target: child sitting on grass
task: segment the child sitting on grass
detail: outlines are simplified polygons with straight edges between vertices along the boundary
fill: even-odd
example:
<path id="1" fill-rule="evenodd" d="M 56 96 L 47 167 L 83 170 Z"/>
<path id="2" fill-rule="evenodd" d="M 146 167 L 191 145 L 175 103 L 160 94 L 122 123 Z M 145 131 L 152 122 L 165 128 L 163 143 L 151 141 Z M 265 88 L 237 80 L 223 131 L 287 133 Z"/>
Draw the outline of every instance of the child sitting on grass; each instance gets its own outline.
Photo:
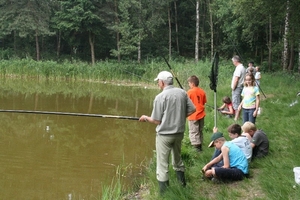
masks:
<path id="1" fill-rule="evenodd" d="M 233 108 L 232 102 L 230 98 L 231 97 L 226 96 L 222 98 L 223 105 L 217 109 L 221 112 L 219 113 L 221 113 L 229 117 L 233 117 L 235 114 L 235 110 Z"/>
<path id="2" fill-rule="evenodd" d="M 248 175 L 248 162 L 246 157 L 243 151 L 234 143 L 230 141 L 226 141 L 222 133 L 218 132 L 213 133 L 209 147 L 214 147 L 222 152 L 219 156 L 212 160 L 203 167 L 202 171 L 207 178 L 212 178 L 213 181 L 234 181 L 241 180 Z M 220 162 L 223 159 L 223 166 L 213 166 Z"/>
<path id="3" fill-rule="evenodd" d="M 251 139 L 252 139 L 250 135 L 246 133 L 242 133 L 242 129 L 240 125 L 238 124 L 231 124 L 227 129 L 229 136 L 232 139 L 231 142 L 235 143 L 244 153 L 248 161 L 248 163 L 250 163 L 252 158 L 252 152 Z M 215 149 L 215 151 L 213 155 L 211 160 L 221 155 L 221 151 L 217 149 Z M 220 162 L 213 165 L 214 167 L 218 166 L 219 167 L 223 166 L 223 160 L 220 161 Z M 213 130 L 214 133 L 218 132 L 218 128 L 214 127 Z"/>
<path id="4" fill-rule="evenodd" d="M 244 133 L 248 133 L 252 138 L 251 141 L 251 145 L 253 150 L 253 154 L 252 157 L 255 158 L 259 158 L 264 157 L 268 154 L 269 148 L 269 141 L 267 135 L 261 130 L 257 130 L 257 127 L 252 123 L 248 121 L 249 122 L 245 122 L 242 126 L 242 129 Z"/>

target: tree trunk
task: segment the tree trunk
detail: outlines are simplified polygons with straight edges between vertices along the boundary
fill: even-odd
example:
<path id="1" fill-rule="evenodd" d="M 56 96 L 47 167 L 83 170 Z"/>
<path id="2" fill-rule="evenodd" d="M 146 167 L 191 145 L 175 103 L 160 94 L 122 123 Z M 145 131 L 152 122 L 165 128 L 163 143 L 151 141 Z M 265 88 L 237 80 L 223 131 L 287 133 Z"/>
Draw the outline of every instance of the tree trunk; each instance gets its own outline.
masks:
<path id="1" fill-rule="evenodd" d="M 294 45 L 293 41 L 290 45 L 290 55 L 288 69 L 290 71 L 292 71 L 294 66 Z"/>
<path id="2" fill-rule="evenodd" d="M 289 14 L 290 10 L 289 5 L 289 0 L 287 0 L 286 14 L 285 19 L 284 33 L 283 40 L 283 56 L 282 58 L 283 70 L 287 70 L 288 64 L 288 41 L 287 37 L 289 33 Z"/>
<path id="3" fill-rule="evenodd" d="M 195 43 L 195 62 L 197 63 L 199 59 L 199 20 L 200 22 L 199 17 L 200 19 L 199 12 L 199 0 L 196 0 L 196 28 Z"/>
<path id="4" fill-rule="evenodd" d="M 138 44 L 136 45 L 138 45 L 137 49 L 138 47 L 138 51 L 137 60 L 139 64 L 141 61 L 141 33 L 142 35 L 141 29 L 139 29 L 139 33 Z M 140 6 L 139 10 L 140 9 L 139 13 L 143 12 L 142 11 L 142 5 L 141 1 L 139 1 L 140 5 Z M 139 27 L 141 27 L 141 17 L 143 16 L 139 16 Z"/>
<path id="5" fill-rule="evenodd" d="M 116 34 L 117 46 L 118 56 L 117 54 L 118 60 L 119 63 L 121 61 L 120 48 L 120 33 L 119 30 Z"/>
<path id="6" fill-rule="evenodd" d="M 91 52 L 91 57 L 92 65 L 96 64 L 95 63 L 95 59 L 94 44 L 95 36 L 90 30 L 89 33 L 89 41 Z"/>
<path id="7" fill-rule="evenodd" d="M 178 56 L 180 54 L 179 41 L 178 35 L 179 35 L 178 31 L 178 27 L 177 14 L 178 16 L 177 9 L 177 4 L 175 0 L 174 3 L 175 17 L 175 24 L 176 38 L 176 44 Z"/>
<path id="8" fill-rule="evenodd" d="M 169 32 L 169 62 L 172 58 L 172 31 L 171 18 L 171 14 L 170 7 L 168 4 L 168 16 Z"/>
<path id="9" fill-rule="evenodd" d="M 272 71 L 272 18 L 270 14 L 269 16 L 269 40 L 268 44 L 269 42 L 268 47 L 269 52 L 268 55 L 268 70 L 271 71 Z"/>
<path id="10" fill-rule="evenodd" d="M 137 60 L 139 64 L 141 61 L 141 43 L 142 42 L 138 41 L 138 48 L 137 46 L 138 50 L 138 57 Z M 139 36 L 139 38 L 140 38 L 140 37 Z"/>
<path id="11" fill-rule="evenodd" d="M 117 54 L 118 62 L 122 61 L 121 60 L 120 49 L 120 33 L 118 30 L 116 33 L 116 40 L 117 48 L 118 56 Z M 114 1 L 115 11 L 115 22 L 118 26 L 119 23 L 118 12 L 118 7 L 117 0 Z"/>
<path id="12" fill-rule="evenodd" d="M 14 39 L 14 51 L 16 55 L 17 53 L 17 44 L 16 37 L 17 39 L 16 35 L 16 31 L 14 29 L 13 33 Z"/>
<path id="13" fill-rule="evenodd" d="M 298 73 L 300 73 L 300 41 L 298 44 Z"/>
<path id="14" fill-rule="evenodd" d="M 59 58 L 60 57 L 61 43 L 61 32 L 59 29 L 57 36 L 57 57 Z"/>
<path id="15" fill-rule="evenodd" d="M 35 38 L 36 44 L 36 58 L 38 62 L 40 59 L 40 55 L 39 44 L 38 35 L 38 31 L 36 30 Z"/>
<path id="16" fill-rule="evenodd" d="M 201 52 L 199 56 L 200 59 L 204 57 L 205 57 L 206 53 L 206 32 L 205 34 L 206 28 L 206 8 L 205 4 L 203 4 L 199 2 L 199 14 L 200 12 L 202 17 L 201 20 L 201 26 L 200 30 L 201 34 L 200 33 L 201 38 L 200 36 L 201 48 L 200 47 L 201 51 Z M 200 23 L 200 17 L 199 19 L 199 25 Z"/>
<path id="17" fill-rule="evenodd" d="M 211 34 L 210 32 L 211 38 L 211 60 L 213 59 L 214 55 L 214 30 L 213 17 L 212 10 L 211 6 L 212 2 L 211 3 L 208 1 L 209 12 L 210 18 L 210 30 Z"/>

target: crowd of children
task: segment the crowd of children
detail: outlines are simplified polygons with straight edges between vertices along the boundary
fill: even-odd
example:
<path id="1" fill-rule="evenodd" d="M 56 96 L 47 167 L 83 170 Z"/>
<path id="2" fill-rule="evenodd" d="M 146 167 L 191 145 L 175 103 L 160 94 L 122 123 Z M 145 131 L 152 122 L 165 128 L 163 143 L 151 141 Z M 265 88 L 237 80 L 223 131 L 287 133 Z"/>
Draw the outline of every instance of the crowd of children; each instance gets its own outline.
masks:
<path id="1" fill-rule="evenodd" d="M 249 62 L 247 70 L 243 67 L 238 56 L 234 56 L 232 60 L 236 68 L 232 80 L 232 96 L 235 100 L 233 103 L 228 95 L 222 98 L 222 105 L 218 109 L 219 112 L 227 117 L 232 118 L 237 122 L 241 114 L 243 121 L 243 125 L 241 126 L 236 123 L 230 125 L 227 129 L 228 135 L 232 140 L 227 142 L 224 136 L 215 126 L 211 138 L 211 142 L 208 147 L 215 147 L 215 150 L 211 159 L 201 170 L 204 176 L 209 179 L 220 182 L 240 180 L 249 175 L 249 164 L 253 159 L 267 156 L 269 151 L 269 141 L 265 132 L 257 128 L 255 124 L 260 108 L 260 94 L 259 87 L 261 75 L 259 66 L 255 67 L 253 62 Z M 236 100 L 239 95 L 242 97 L 240 102 Z M 243 83 L 241 87 L 240 83 Z"/>
<path id="2" fill-rule="evenodd" d="M 233 140 L 227 142 L 222 132 L 221 134 L 216 127 L 213 129 L 213 133 L 211 137 L 211 142 L 208 147 L 215 147 L 215 151 L 211 160 L 201 169 L 205 177 L 214 181 L 222 182 L 231 181 L 241 180 L 245 177 L 249 177 L 249 164 L 253 159 L 257 158 L 261 158 L 267 156 L 269 151 L 269 141 L 267 137 L 266 133 L 259 129 L 251 122 L 245 122 L 242 126 L 235 124 L 230 125 L 227 130 L 230 138 Z"/>

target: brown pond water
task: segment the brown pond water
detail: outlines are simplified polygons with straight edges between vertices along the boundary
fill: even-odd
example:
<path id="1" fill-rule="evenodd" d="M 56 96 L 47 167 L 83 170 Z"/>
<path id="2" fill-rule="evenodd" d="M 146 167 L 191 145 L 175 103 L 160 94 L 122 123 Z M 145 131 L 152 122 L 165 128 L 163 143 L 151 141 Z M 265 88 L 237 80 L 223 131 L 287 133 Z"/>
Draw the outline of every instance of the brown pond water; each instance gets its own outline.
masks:
<path id="1" fill-rule="evenodd" d="M 90 117 L 38 114 L 5 113 L 0 111 L 0 199 L 87 199 L 96 198 L 100 199 L 102 187 L 106 185 L 110 185 L 119 167 L 125 185 L 131 184 L 134 178 L 141 176 L 144 165 L 152 158 L 155 147 L 155 126 L 148 123 L 141 123 L 136 120 Z M 82 82 L 23 80 L 0 79 L 0 109 L 30 110 L 45 111 L 100 114 L 138 117 L 143 114 L 151 115 L 152 103 L 154 96 L 160 91 L 147 89 L 143 87 L 135 87 L 112 85 L 98 83 Z"/>

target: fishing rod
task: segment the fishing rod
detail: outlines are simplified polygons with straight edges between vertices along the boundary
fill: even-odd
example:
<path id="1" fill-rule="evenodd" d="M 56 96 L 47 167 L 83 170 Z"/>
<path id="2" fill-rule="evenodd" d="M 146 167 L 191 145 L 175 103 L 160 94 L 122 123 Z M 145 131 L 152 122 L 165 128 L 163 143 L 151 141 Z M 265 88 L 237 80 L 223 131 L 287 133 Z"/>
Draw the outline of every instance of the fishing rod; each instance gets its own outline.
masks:
<path id="1" fill-rule="evenodd" d="M 44 111 L 40 111 L 22 110 L 6 110 L 0 109 L 0 112 L 13 113 L 21 113 L 38 114 L 42 114 L 59 115 L 76 116 L 94 117 L 111 118 L 122 119 L 135 120 L 139 120 L 139 118 L 138 117 L 122 116 L 111 115 L 95 114 L 78 113 L 64 112 L 60 112 Z"/>

